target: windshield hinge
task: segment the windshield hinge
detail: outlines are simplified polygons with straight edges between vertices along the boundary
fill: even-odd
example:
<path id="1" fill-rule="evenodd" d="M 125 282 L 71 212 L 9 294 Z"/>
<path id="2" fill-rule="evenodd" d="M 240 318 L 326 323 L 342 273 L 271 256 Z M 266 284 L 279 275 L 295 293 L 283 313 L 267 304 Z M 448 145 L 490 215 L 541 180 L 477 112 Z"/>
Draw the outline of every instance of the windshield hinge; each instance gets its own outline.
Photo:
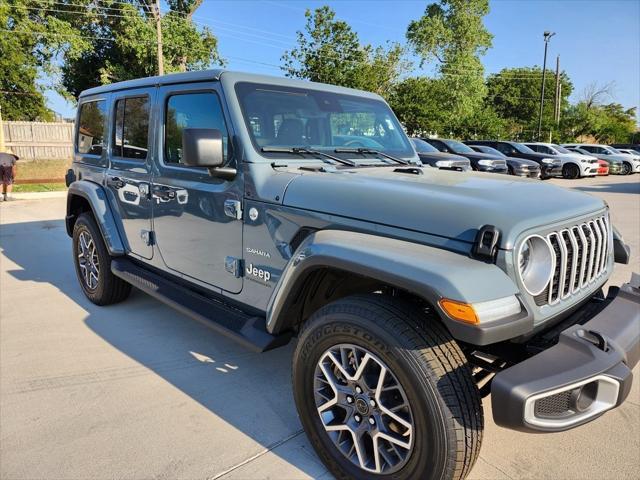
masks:
<path id="1" fill-rule="evenodd" d="M 493 225 L 484 225 L 479 230 L 476 236 L 472 250 L 472 257 L 478 259 L 486 261 L 494 262 L 498 251 L 498 243 L 500 235 L 500 231 Z"/>
<path id="2" fill-rule="evenodd" d="M 225 215 L 238 220 L 242 220 L 242 212 L 241 201 L 228 199 L 224 201 L 224 211 Z"/>

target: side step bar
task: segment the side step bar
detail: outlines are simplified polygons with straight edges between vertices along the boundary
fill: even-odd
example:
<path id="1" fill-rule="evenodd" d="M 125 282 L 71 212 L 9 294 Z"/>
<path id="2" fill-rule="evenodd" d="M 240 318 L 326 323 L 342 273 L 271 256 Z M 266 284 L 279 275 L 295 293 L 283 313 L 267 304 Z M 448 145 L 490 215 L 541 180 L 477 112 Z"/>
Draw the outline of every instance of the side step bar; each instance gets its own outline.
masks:
<path id="1" fill-rule="evenodd" d="M 113 274 L 168 305 L 180 312 L 196 320 L 222 334 L 232 338 L 253 351 L 262 352 L 287 344 L 291 338 L 291 334 L 287 334 L 275 336 L 266 331 L 266 317 L 249 316 L 220 302 L 209 299 L 179 284 L 137 265 L 126 258 L 114 258 L 111 263 L 111 269 Z"/>

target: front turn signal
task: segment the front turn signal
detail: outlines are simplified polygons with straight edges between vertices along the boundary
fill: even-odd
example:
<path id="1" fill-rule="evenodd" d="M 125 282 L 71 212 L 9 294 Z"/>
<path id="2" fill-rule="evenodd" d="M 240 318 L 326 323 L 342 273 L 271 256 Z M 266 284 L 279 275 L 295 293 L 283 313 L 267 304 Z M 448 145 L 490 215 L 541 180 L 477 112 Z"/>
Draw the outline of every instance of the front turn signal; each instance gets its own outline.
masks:
<path id="1" fill-rule="evenodd" d="M 479 324 L 479 319 L 472 305 L 447 299 L 441 299 L 438 303 L 443 310 L 453 319 L 467 323 L 474 324 Z"/>

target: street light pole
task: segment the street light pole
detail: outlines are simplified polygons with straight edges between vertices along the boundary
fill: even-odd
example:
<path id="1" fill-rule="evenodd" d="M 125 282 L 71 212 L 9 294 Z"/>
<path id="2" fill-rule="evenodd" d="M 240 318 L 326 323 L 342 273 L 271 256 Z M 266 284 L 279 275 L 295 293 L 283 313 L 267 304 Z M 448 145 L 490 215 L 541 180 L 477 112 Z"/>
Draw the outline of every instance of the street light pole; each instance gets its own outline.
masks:
<path id="1" fill-rule="evenodd" d="M 556 34 L 554 32 L 545 31 L 543 36 L 544 36 L 545 47 L 544 48 L 544 55 L 543 66 L 542 79 L 540 99 L 540 106 L 538 124 L 537 136 L 537 140 L 540 141 L 542 124 L 542 120 L 544 99 L 545 82 L 546 70 L 546 66 L 547 50 L 549 41 L 552 36 Z"/>
<path id="2" fill-rule="evenodd" d="M 156 0 L 155 7 L 156 30 L 157 38 L 157 61 L 158 75 L 164 75 L 163 54 L 162 34 L 161 25 L 161 21 L 160 0 Z"/>

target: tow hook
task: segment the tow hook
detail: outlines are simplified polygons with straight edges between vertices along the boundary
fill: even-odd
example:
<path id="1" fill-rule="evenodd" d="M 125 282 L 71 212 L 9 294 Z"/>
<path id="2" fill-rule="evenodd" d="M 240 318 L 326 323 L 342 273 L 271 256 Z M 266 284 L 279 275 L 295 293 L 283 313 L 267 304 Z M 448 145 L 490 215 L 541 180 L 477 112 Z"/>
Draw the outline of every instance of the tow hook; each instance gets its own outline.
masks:
<path id="1" fill-rule="evenodd" d="M 587 341 L 595 346 L 602 351 L 607 352 L 609 351 L 608 343 L 605 337 L 600 333 L 594 330 L 589 330 L 579 329 L 576 333 L 577 336 Z"/>

